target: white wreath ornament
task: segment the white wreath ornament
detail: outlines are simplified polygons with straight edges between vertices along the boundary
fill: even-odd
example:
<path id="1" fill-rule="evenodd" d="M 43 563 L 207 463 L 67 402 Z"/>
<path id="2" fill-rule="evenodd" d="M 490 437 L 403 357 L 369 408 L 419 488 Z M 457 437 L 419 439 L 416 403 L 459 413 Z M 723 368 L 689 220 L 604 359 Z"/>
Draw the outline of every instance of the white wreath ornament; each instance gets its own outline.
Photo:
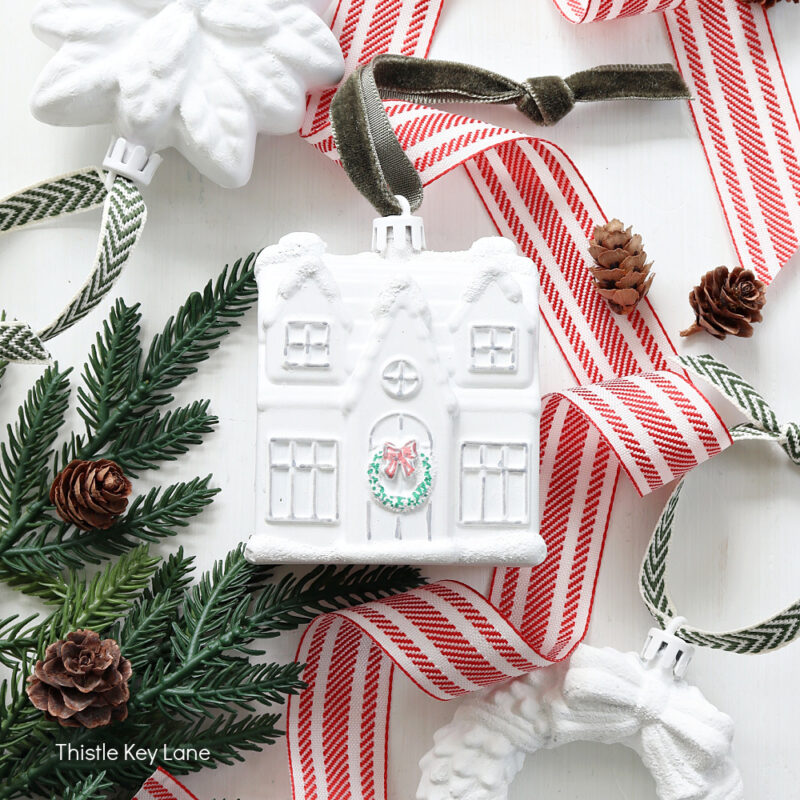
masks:
<path id="1" fill-rule="evenodd" d="M 653 776 L 659 800 L 740 800 L 744 797 L 741 777 L 731 757 L 733 721 L 709 703 L 695 687 L 635 653 L 622 653 L 611 648 L 598 649 L 583 645 L 576 650 L 569 663 L 534 672 L 470 697 L 459 707 L 452 722 L 436 733 L 434 746 L 421 760 L 422 775 L 417 794 L 418 800 L 506 800 L 510 784 L 523 765 L 525 755 L 579 740 L 624 745 L 636 750 Z"/>

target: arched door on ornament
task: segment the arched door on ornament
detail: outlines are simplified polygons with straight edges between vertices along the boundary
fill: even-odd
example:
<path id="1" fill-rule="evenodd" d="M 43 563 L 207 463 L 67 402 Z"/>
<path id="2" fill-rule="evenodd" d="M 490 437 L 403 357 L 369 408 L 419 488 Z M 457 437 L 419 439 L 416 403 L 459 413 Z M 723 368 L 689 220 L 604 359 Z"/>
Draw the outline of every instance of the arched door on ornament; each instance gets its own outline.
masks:
<path id="1" fill-rule="evenodd" d="M 401 540 L 430 541 L 432 533 L 432 500 L 427 496 L 432 488 L 433 441 L 429 428 L 418 417 L 404 413 L 394 413 L 381 418 L 372 429 L 369 439 L 370 461 L 376 465 L 375 485 L 367 502 L 367 538 L 374 541 Z"/>

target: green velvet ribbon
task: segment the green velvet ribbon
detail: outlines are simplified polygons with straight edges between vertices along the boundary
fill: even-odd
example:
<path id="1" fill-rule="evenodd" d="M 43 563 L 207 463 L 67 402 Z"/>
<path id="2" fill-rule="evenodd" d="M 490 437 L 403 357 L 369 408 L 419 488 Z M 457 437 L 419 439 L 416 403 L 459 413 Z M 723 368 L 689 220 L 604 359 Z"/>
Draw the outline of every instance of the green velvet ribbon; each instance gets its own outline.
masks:
<path id="1" fill-rule="evenodd" d="M 356 187 L 382 215 L 400 214 L 401 210 L 395 195 L 405 196 L 415 211 L 422 202 L 423 188 L 421 179 L 396 138 L 382 103 L 382 99 L 395 99 L 427 105 L 455 102 L 494 104 L 514 104 L 530 120 L 539 125 L 554 125 L 578 103 L 628 99 L 666 100 L 689 99 L 691 94 L 678 71 L 671 64 L 602 66 L 575 73 L 566 78 L 547 76 L 529 79 L 520 83 L 490 71 L 464 64 L 384 54 L 359 68 L 343 82 L 333 100 L 331 111 L 334 134 L 343 166 Z"/>

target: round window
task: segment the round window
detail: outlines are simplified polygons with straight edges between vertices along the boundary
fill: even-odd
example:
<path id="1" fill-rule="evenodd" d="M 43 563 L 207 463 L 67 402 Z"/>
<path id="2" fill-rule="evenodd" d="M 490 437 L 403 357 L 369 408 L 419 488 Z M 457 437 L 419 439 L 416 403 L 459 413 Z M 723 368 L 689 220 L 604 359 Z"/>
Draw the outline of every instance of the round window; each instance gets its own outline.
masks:
<path id="1" fill-rule="evenodd" d="M 415 364 L 405 359 L 395 359 L 388 363 L 382 372 L 382 385 L 387 394 L 398 399 L 409 399 L 415 396 L 421 389 L 422 379 Z"/>

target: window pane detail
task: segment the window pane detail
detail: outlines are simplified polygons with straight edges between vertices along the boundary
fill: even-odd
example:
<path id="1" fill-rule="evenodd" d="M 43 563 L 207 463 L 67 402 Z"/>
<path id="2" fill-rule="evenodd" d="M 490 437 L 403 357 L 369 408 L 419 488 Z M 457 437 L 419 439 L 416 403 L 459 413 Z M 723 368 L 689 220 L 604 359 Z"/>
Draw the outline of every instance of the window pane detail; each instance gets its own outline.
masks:
<path id="1" fill-rule="evenodd" d="M 273 521 L 285 522 L 330 523 L 338 520 L 338 444 L 332 441 L 274 439 L 270 443 L 269 485 L 270 499 L 269 519 Z"/>
<path id="2" fill-rule="evenodd" d="M 420 390 L 422 381 L 417 367 L 411 362 L 405 359 L 398 359 L 389 363 L 385 368 L 382 374 L 382 384 L 388 395 L 400 399 L 407 399 L 416 395 Z"/>
<path id="3" fill-rule="evenodd" d="M 514 327 L 492 326 L 473 326 L 471 330 L 471 368 L 472 372 L 495 373 L 513 373 L 517 371 L 517 331 Z"/>
<path id="4" fill-rule="evenodd" d="M 299 368 L 324 369 L 330 367 L 330 325 L 324 322 L 288 321 L 286 326 L 284 354 L 284 367 Z"/>
<path id="5" fill-rule="evenodd" d="M 462 523 L 484 525 L 522 525 L 528 523 L 528 444 L 470 443 L 462 444 L 461 463 L 461 484 L 460 517 Z"/>

